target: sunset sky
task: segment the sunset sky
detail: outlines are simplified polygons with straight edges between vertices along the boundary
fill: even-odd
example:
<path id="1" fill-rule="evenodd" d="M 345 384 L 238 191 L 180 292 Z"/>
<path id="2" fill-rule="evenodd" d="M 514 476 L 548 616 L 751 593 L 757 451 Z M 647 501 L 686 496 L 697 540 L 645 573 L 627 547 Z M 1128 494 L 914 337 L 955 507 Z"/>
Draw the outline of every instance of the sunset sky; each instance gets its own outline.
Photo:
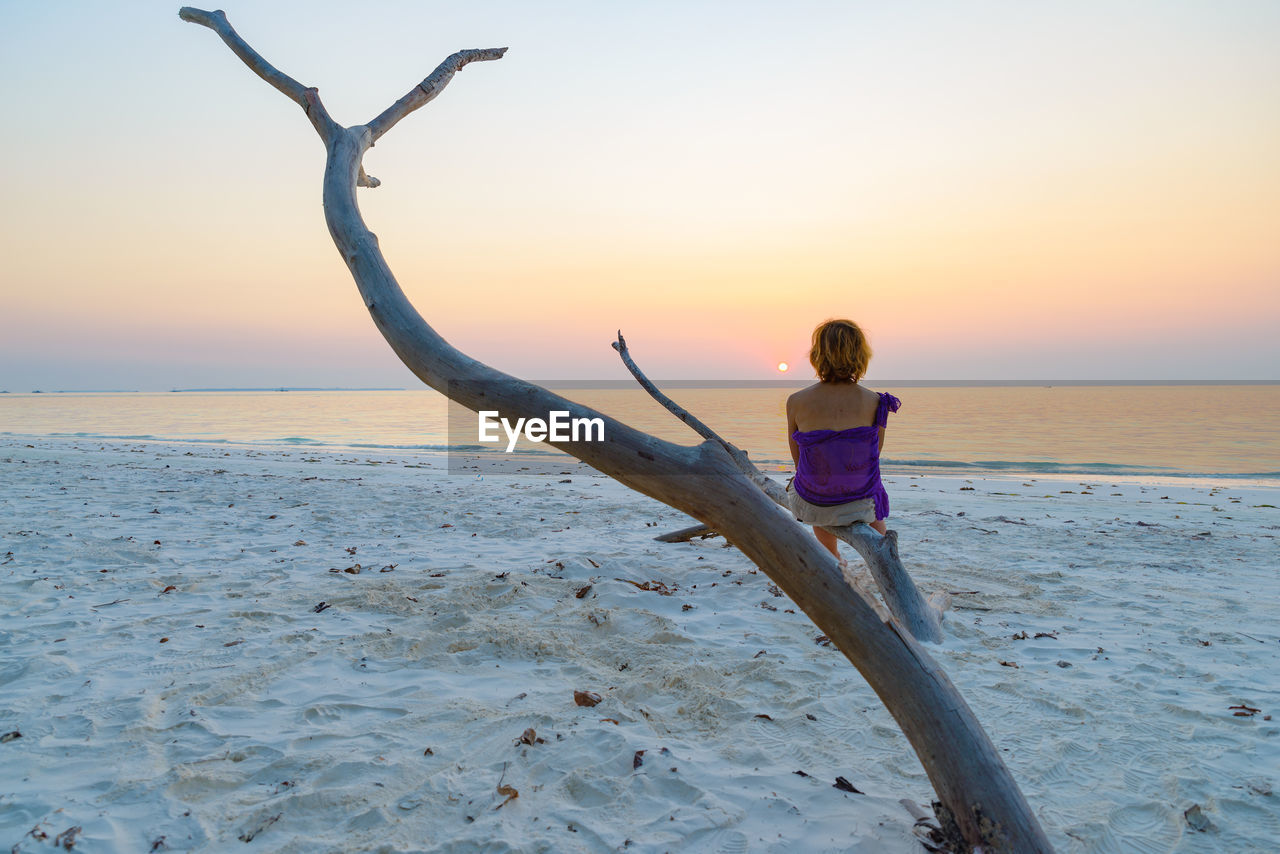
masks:
<path id="1" fill-rule="evenodd" d="M 808 335 L 816 321 L 843 315 L 862 322 L 876 350 L 869 379 L 1278 379 L 1280 370 L 1280 2 L 1249 2 L 545 2 L 224 2 L 231 23 L 268 61 L 319 92 L 340 123 L 366 123 L 460 47 L 510 46 L 504 60 L 468 66 L 438 99 L 399 124 L 365 159 L 383 187 L 361 191 L 362 208 L 402 285 L 434 328 L 475 357 L 530 379 L 626 377 L 609 343 L 618 327 L 653 378 L 776 379 L 779 360 L 806 377 Z M 157 389 L 218 386 L 410 386 L 416 383 L 377 334 L 326 231 L 319 199 L 324 150 L 299 108 L 251 74 L 211 31 L 179 21 L 177 1 L 0 3 L 0 165 L 2 171 L 0 389 Z"/>

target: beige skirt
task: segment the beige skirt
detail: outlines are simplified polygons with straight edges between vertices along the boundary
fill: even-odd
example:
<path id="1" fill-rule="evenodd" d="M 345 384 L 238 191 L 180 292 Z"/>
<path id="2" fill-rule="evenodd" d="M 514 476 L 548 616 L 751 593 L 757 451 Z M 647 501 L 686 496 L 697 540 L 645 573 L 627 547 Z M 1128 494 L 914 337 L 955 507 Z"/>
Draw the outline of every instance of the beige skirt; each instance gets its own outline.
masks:
<path id="1" fill-rule="evenodd" d="M 796 493 L 791 483 L 787 484 L 786 490 L 789 506 L 796 519 L 806 524 L 819 527 L 831 527 L 848 525 L 858 522 L 872 523 L 876 521 L 874 500 L 869 498 L 836 505 L 826 506 L 811 504 Z"/>

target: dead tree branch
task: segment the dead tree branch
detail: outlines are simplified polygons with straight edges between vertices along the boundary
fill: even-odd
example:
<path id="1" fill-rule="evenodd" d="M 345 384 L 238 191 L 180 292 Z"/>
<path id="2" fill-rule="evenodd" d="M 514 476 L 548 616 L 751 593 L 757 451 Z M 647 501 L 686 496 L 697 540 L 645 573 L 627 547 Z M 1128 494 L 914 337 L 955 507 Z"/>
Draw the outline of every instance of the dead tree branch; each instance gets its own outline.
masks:
<path id="1" fill-rule="evenodd" d="M 699 524 L 654 537 L 656 541 L 667 543 L 673 543 L 686 542 L 695 538 L 704 539 L 719 536 L 719 532 L 713 530 L 707 525 Z"/>
<path id="2" fill-rule="evenodd" d="M 677 404 L 657 388 L 640 369 L 631 356 L 620 329 L 613 347 L 619 354 L 624 364 L 643 388 L 658 402 L 684 423 L 705 439 L 720 445 L 728 454 L 740 471 L 748 477 L 775 502 L 784 507 L 787 503 L 784 490 L 777 483 L 760 471 L 749 459 L 746 453 L 725 440 L 699 419 Z"/>
<path id="3" fill-rule="evenodd" d="M 458 51 L 447 58 L 426 78 L 367 125 L 372 135 L 370 146 L 403 118 L 435 98 L 445 87 L 459 70 L 470 62 L 496 60 L 502 58 L 508 48 L 474 49 Z"/>
<path id="4" fill-rule="evenodd" d="M 606 441 L 554 442 L 555 446 L 630 487 L 678 509 L 715 528 L 767 574 L 800 607 L 860 671 L 885 704 L 921 759 L 944 811 L 967 844 L 988 851 L 1049 852 L 1049 843 L 999 754 L 954 686 L 924 648 L 894 620 L 885 623 L 868 600 L 853 592 L 842 577 L 833 557 L 744 474 L 721 444 L 709 440 L 693 448 L 665 442 L 543 388 L 491 368 L 457 350 L 428 325 L 405 296 L 360 213 L 356 198 L 363 156 L 378 135 L 440 91 L 461 65 L 446 69 L 436 85 L 423 88 L 423 101 L 412 92 L 368 125 L 343 128 L 330 120 L 314 89 L 302 89 L 302 103 L 327 149 L 322 198 L 327 225 L 376 325 L 398 356 L 423 382 L 472 410 L 499 410 L 510 416 L 545 418 L 552 410 L 567 410 L 571 417 L 602 418 Z M 299 84 L 274 69 L 235 34 L 222 14 L 183 9 L 182 19 L 212 28 L 253 71 L 297 102 Z M 473 60 L 501 55 L 484 51 Z"/>
<path id="5" fill-rule="evenodd" d="M 235 55 L 258 76 L 302 107 L 323 141 L 327 143 L 339 127 L 332 119 L 318 97 L 318 89 L 306 87 L 288 75 L 278 70 L 244 41 L 233 28 L 222 10 L 206 11 L 189 7 L 179 9 L 179 17 L 185 21 L 202 25 L 216 32 Z"/>

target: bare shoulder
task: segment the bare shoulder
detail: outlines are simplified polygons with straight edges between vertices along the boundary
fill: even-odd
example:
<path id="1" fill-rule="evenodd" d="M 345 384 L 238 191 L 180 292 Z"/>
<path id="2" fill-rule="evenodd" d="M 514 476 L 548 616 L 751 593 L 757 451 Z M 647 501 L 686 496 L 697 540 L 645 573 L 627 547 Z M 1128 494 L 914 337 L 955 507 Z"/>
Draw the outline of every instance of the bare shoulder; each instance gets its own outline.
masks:
<path id="1" fill-rule="evenodd" d="M 792 393 L 788 398 L 788 403 L 799 402 L 811 397 L 818 384 L 814 383 Z"/>
<path id="2" fill-rule="evenodd" d="M 871 403 L 874 405 L 878 405 L 880 393 L 860 385 L 858 386 L 863 400 Z"/>
<path id="3" fill-rule="evenodd" d="M 786 403 L 787 410 L 790 411 L 794 408 L 802 407 L 811 401 L 819 384 L 815 383 L 797 391 L 788 396 Z"/>

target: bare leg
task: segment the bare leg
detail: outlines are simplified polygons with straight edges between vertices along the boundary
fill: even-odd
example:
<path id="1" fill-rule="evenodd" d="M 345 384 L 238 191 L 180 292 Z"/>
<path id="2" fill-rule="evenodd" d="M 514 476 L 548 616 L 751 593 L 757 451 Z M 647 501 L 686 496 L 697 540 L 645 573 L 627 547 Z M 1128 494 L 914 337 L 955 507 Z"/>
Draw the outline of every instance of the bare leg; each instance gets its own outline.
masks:
<path id="1" fill-rule="evenodd" d="M 875 530 L 882 535 L 885 535 L 887 531 L 887 527 L 885 522 L 882 518 L 871 523 L 870 526 Z"/>
<path id="2" fill-rule="evenodd" d="M 820 543 L 824 546 L 835 556 L 839 559 L 838 546 L 838 542 L 836 537 L 822 528 L 814 527 L 813 529 L 816 536 Z"/>

